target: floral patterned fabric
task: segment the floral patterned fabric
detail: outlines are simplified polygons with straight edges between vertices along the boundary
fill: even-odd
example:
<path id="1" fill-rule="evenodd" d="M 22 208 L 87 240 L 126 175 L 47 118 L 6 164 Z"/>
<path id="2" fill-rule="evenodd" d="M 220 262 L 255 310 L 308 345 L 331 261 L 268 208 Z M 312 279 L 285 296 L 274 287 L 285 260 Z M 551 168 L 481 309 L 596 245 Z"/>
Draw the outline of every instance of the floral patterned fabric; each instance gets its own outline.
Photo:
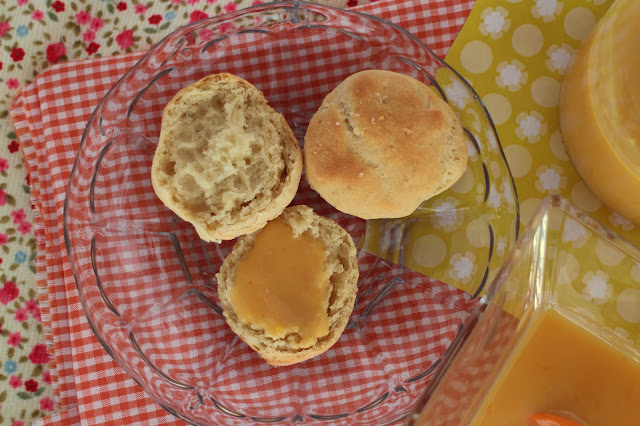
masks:
<path id="1" fill-rule="evenodd" d="M 0 335 L 0 424 L 17 426 L 29 424 L 35 419 L 55 411 L 54 393 L 49 366 L 50 357 L 44 339 L 44 326 L 41 322 L 35 279 L 36 242 L 33 233 L 33 220 L 29 200 L 29 181 L 9 115 L 9 108 L 15 94 L 41 71 L 56 63 L 144 50 L 178 27 L 190 22 L 263 2 L 259 0 L 159 0 L 151 1 L 127 0 L 0 0 Z M 336 7 L 349 7 L 370 2 L 368 0 L 315 0 Z"/>

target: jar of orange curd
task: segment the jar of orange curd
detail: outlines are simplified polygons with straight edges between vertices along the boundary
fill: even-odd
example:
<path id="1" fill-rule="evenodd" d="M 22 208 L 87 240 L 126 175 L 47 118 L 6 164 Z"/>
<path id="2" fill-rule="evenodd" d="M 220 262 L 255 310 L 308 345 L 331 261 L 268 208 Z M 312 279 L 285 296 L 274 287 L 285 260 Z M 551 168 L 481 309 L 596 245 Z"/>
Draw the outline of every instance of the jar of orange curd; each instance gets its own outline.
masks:
<path id="1" fill-rule="evenodd" d="M 561 130 L 567 152 L 579 174 L 587 185 L 608 207 L 640 225 L 640 0 L 616 0 L 579 49 L 564 78 L 560 100 L 560 120 Z"/>

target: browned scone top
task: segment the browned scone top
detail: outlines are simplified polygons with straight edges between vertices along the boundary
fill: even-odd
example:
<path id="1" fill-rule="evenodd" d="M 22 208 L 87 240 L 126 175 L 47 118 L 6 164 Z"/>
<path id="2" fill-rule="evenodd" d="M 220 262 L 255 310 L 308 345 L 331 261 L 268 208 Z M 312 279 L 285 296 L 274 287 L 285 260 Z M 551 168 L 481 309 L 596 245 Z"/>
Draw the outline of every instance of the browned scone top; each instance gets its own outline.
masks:
<path id="1" fill-rule="evenodd" d="M 328 202 L 341 211 L 365 219 L 402 217 L 410 214 L 424 201 L 450 187 L 465 171 L 468 154 L 461 127 L 452 109 L 424 84 L 408 76 L 388 71 L 370 70 L 354 74 L 346 79 L 327 96 L 311 121 L 306 133 L 304 155 L 307 178 L 311 186 Z"/>

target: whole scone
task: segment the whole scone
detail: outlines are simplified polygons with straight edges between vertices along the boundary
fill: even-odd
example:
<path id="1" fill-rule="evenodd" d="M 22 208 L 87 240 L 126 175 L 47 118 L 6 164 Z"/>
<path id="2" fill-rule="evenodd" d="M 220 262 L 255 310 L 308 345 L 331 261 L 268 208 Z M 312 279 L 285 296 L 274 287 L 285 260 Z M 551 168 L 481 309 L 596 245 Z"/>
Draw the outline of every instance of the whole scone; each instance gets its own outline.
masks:
<path id="1" fill-rule="evenodd" d="M 462 129 L 453 110 L 429 88 L 411 77 L 389 71 L 367 70 L 349 76 L 327 96 L 309 124 L 305 138 L 304 156 L 307 178 L 312 188 L 338 210 L 364 219 L 395 218 L 410 215 L 422 202 L 452 186 L 464 172 L 468 157 L 467 148 Z"/>
<path id="2" fill-rule="evenodd" d="M 280 214 L 295 196 L 302 172 L 302 154 L 292 131 L 281 114 L 271 108 L 260 91 L 245 80 L 230 74 L 213 74 L 180 90 L 164 108 L 159 141 L 152 164 L 151 176 L 154 190 L 163 203 L 180 217 L 193 224 L 200 237 L 207 241 L 227 240 L 255 231 Z"/>
<path id="3" fill-rule="evenodd" d="M 286 209 L 277 220 L 281 220 L 292 229 L 294 239 L 306 234 L 322 244 L 324 259 L 321 263 L 322 279 L 328 290 L 324 299 L 317 301 L 326 312 L 328 331 L 324 334 L 305 342 L 304 337 L 297 333 L 288 331 L 281 337 L 276 338 L 268 336 L 265 329 L 248 322 L 240 320 L 233 302 L 233 289 L 240 266 L 250 255 L 260 233 L 265 232 L 266 228 L 241 238 L 227 257 L 216 277 L 218 282 L 218 293 L 223 309 L 224 316 L 228 324 L 237 335 L 270 364 L 276 366 L 288 365 L 304 361 L 325 352 L 339 339 L 347 324 L 355 303 L 359 272 L 355 246 L 351 237 L 344 229 L 330 219 L 315 214 L 312 209 L 306 206 L 294 206 Z M 263 304 L 268 310 L 293 308 L 284 298 L 276 301 L 277 297 L 270 302 L 265 300 Z M 303 280 L 297 284 L 296 292 L 308 291 L 308 282 Z M 252 286 L 258 285 L 250 282 Z"/>

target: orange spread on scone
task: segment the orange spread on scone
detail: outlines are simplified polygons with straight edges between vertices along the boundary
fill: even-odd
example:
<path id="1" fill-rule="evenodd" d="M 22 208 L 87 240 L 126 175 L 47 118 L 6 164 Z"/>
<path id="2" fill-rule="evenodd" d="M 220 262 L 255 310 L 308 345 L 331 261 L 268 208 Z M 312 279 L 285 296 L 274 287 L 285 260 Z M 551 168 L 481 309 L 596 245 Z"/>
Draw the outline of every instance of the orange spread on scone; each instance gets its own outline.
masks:
<path id="1" fill-rule="evenodd" d="M 295 238 L 291 228 L 283 220 L 277 219 L 267 224 L 257 236 L 253 246 L 246 257 L 238 266 L 230 293 L 230 297 L 239 320 L 249 324 L 255 329 L 261 329 L 270 338 L 282 338 L 293 333 L 301 337 L 300 346 L 313 345 L 319 337 L 326 335 L 330 329 L 327 312 L 329 300 L 329 282 L 325 273 L 324 261 L 325 253 L 323 245 L 307 232 Z"/>

